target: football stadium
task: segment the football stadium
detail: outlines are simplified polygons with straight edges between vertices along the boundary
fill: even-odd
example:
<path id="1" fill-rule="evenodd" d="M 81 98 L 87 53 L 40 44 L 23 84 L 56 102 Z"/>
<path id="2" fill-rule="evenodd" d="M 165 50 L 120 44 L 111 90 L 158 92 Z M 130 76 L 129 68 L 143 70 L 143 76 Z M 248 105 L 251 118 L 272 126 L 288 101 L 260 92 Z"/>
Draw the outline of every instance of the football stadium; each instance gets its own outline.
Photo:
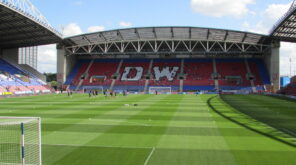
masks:
<path id="1" fill-rule="evenodd" d="M 292 165 L 296 163 L 296 76 L 285 88 L 280 88 L 280 42 L 296 42 L 296 1 L 291 3 L 291 7 L 273 27 L 268 35 L 248 32 L 223 29 L 186 26 L 164 26 L 134 27 L 95 32 L 66 37 L 53 27 L 35 6 L 28 0 L 0 0 L 0 165 L 181 165 Z M 56 43 L 57 55 L 57 73 L 58 89 L 52 88 L 46 81 L 46 77 L 37 70 L 37 46 Z"/>

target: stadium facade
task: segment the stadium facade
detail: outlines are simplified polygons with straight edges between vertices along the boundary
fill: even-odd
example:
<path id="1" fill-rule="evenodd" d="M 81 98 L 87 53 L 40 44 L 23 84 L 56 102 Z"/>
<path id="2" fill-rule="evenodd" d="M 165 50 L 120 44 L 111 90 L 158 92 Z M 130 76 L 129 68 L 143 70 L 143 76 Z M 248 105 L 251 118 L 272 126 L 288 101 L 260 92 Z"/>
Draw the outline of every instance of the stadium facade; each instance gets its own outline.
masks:
<path id="1" fill-rule="evenodd" d="M 19 48 L 18 63 L 19 64 L 26 64 L 35 69 L 36 70 L 37 70 L 38 58 L 38 47 L 36 46 L 32 46 L 34 47 L 29 47 Z"/>
<path id="2" fill-rule="evenodd" d="M 179 91 L 206 90 L 234 90 L 248 89 L 252 91 L 271 89 L 275 91 L 279 89 L 279 57 L 280 41 L 296 42 L 295 26 L 296 5 L 295 1 L 289 10 L 276 24 L 269 35 L 257 34 L 246 32 L 221 29 L 190 27 L 149 27 L 121 29 L 85 34 L 66 38 L 62 38 L 60 33 L 54 29 L 42 15 L 29 1 L 11 0 L 0 0 L 0 31 L 1 35 L 0 42 L 0 56 L 4 61 L 18 65 L 19 60 L 19 48 L 57 43 L 57 77 L 60 84 L 64 84 L 73 89 L 80 89 L 97 86 L 108 89 L 147 91 L 149 87 L 170 87 L 174 90 Z M 42 78 L 35 69 L 22 68 Z"/>

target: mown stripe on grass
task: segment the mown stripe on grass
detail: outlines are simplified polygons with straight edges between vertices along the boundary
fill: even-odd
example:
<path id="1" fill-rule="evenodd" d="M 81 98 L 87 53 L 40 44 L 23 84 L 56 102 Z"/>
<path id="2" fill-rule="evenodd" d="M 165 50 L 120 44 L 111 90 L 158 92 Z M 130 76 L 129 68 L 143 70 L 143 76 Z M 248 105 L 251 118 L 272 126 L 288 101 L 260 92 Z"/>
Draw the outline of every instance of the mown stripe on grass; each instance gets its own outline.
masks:
<path id="1" fill-rule="evenodd" d="M 125 138 L 121 137 L 122 138 L 118 139 L 117 136 L 113 136 L 110 132 L 112 132 L 112 130 L 116 129 L 117 126 L 121 124 L 119 122 L 118 125 L 114 125 L 109 128 L 106 128 L 105 132 L 101 134 L 98 134 L 98 136 L 87 143 L 84 145 L 99 145 L 103 142 L 106 144 L 108 144 L 108 140 L 110 143 L 111 141 L 113 145 L 119 144 L 124 145 L 124 143 L 119 142 L 121 141 L 125 141 Z M 131 119 L 136 116 L 140 114 L 147 109 L 152 108 L 157 108 L 157 104 L 161 103 L 165 100 L 171 97 L 172 96 L 166 95 L 161 95 L 163 96 L 152 97 L 152 100 L 155 100 L 155 102 L 149 106 L 141 107 L 141 103 L 145 103 L 145 100 L 141 102 L 137 102 L 139 109 L 140 110 L 135 110 L 134 114 L 129 112 L 129 115 L 126 115 L 122 116 L 122 119 L 118 119 L 122 121 L 121 123 L 129 122 L 129 119 Z M 149 140 L 150 145 L 151 144 L 156 143 L 158 142 L 154 142 L 157 137 L 152 137 L 145 140 Z M 74 155 L 73 154 L 78 151 L 74 151 L 68 154 L 68 156 L 76 156 Z M 149 120 L 153 121 L 153 118 L 151 118 L 147 120 L 149 121 Z M 132 136 L 134 135 L 129 135 L 130 138 L 134 137 Z M 133 159 L 138 159 L 136 158 L 132 158 L 132 155 L 129 156 Z M 109 115 L 105 118 L 108 119 Z M 138 139 L 138 143 L 139 141 L 141 139 Z M 108 137 L 107 139 L 104 137 Z M 141 162 L 144 163 L 144 162 L 145 161 Z M 116 144 L 115 142 L 116 140 Z"/>
<path id="2" fill-rule="evenodd" d="M 230 165 L 235 164 L 235 160 L 232 154 L 227 150 L 228 148 L 227 144 L 221 136 L 220 132 L 216 127 L 214 123 L 210 113 L 207 108 L 206 105 L 200 97 L 185 96 L 181 102 L 184 104 L 187 103 L 194 103 L 191 108 L 195 110 L 197 115 L 200 117 L 195 120 L 190 120 L 191 123 L 198 123 L 205 120 L 212 121 L 209 125 L 213 128 L 206 129 L 198 127 L 189 127 L 181 129 L 176 132 L 175 133 L 176 129 L 174 121 L 179 118 L 180 113 L 178 112 L 187 111 L 180 105 L 178 108 L 169 124 L 167 129 L 157 146 L 157 149 L 151 160 L 150 159 L 151 164 L 170 164 L 174 165 L 183 164 L 207 164 L 208 162 L 206 158 L 199 155 L 194 155 L 191 153 L 201 153 L 205 152 L 209 150 L 214 150 L 211 152 L 207 152 L 207 158 L 213 157 L 218 164 L 222 161 L 225 163 Z M 220 150 L 224 151 L 223 155 L 217 156 L 217 153 L 221 153 Z M 206 113 L 201 116 L 200 111 Z"/>
<path id="3" fill-rule="evenodd" d="M 122 124 L 122 121 L 114 120 L 108 120 L 107 118 L 106 122 L 110 121 L 112 124 L 108 123 L 100 124 L 85 124 L 76 124 L 75 127 L 70 127 L 74 124 L 60 124 L 62 123 L 54 124 L 43 124 L 43 132 L 50 132 L 59 130 L 59 132 L 78 132 L 85 133 L 83 132 L 92 133 L 97 133 L 99 132 L 104 133 L 106 129 L 115 126 L 117 127 L 109 131 L 109 133 L 120 134 L 137 134 L 162 135 L 164 129 L 167 129 L 167 126 L 154 126 L 149 124 L 145 124 L 145 120 L 142 122 L 136 122 L 126 121 L 124 122 L 133 125 L 126 125 Z M 221 134 L 217 131 L 217 127 L 184 127 L 170 126 L 168 130 L 166 131 L 166 135 L 181 135 L 202 136 L 221 136 Z M 241 128 L 220 128 L 220 130 L 224 132 L 224 136 L 233 136 L 237 137 L 242 136 L 247 137 L 258 136 L 253 134 L 246 130 Z M 61 129 L 69 127 L 69 129 Z M 235 133 L 239 131 L 239 134 Z"/>
<path id="4" fill-rule="evenodd" d="M 212 109 L 214 111 L 218 114 L 226 119 L 243 127 L 259 134 L 277 141 L 283 143 L 292 147 L 296 147 L 295 138 L 281 132 L 280 131 L 261 122 L 232 108 L 231 106 L 226 103 L 222 103 L 222 100 L 217 97 L 212 97 L 212 98 L 208 100 L 209 105 Z M 220 103 L 216 103 L 220 101 Z M 229 108 L 224 108 L 227 107 Z"/>

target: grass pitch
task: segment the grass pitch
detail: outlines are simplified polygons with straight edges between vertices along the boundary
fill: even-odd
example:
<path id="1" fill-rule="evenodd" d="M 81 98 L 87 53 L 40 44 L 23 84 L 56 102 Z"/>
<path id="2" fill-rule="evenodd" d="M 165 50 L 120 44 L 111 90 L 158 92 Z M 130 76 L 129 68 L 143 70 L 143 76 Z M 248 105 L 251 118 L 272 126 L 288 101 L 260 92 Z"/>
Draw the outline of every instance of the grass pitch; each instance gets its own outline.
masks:
<path id="1" fill-rule="evenodd" d="M 54 95 L 1 99 L 0 110 L 0 116 L 37 116 L 42 118 L 42 157 L 44 165 L 157 165 L 266 165 L 288 165 L 296 164 L 296 141 L 293 135 L 296 129 L 296 102 L 263 96 L 243 96 L 189 95 L 131 95 L 127 97 L 119 96 L 115 98 L 106 98 L 102 96 L 89 99 L 87 95 L 80 94 L 71 97 L 64 95 Z"/>

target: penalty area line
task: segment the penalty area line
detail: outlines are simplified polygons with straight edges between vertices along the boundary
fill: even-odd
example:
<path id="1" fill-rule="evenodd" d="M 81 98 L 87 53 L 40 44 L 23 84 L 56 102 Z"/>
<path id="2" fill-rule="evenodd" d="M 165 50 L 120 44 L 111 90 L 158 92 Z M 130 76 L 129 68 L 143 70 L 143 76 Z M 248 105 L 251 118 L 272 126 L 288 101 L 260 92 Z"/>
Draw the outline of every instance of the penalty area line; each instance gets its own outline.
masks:
<path id="1" fill-rule="evenodd" d="M 146 159 L 146 160 L 144 164 L 144 165 L 148 165 L 148 163 L 155 150 L 155 147 L 153 147 L 150 153 Z"/>
<path id="2" fill-rule="evenodd" d="M 78 145 L 74 144 L 43 144 L 41 145 L 50 146 L 57 146 L 72 147 L 87 147 L 102 148 L 114 148 L 129 149 L 151 149 L 151 147 L 141 147 L 125 146 L 112 146 L 96 145 L 80 145 L 76 144 Z"/>

